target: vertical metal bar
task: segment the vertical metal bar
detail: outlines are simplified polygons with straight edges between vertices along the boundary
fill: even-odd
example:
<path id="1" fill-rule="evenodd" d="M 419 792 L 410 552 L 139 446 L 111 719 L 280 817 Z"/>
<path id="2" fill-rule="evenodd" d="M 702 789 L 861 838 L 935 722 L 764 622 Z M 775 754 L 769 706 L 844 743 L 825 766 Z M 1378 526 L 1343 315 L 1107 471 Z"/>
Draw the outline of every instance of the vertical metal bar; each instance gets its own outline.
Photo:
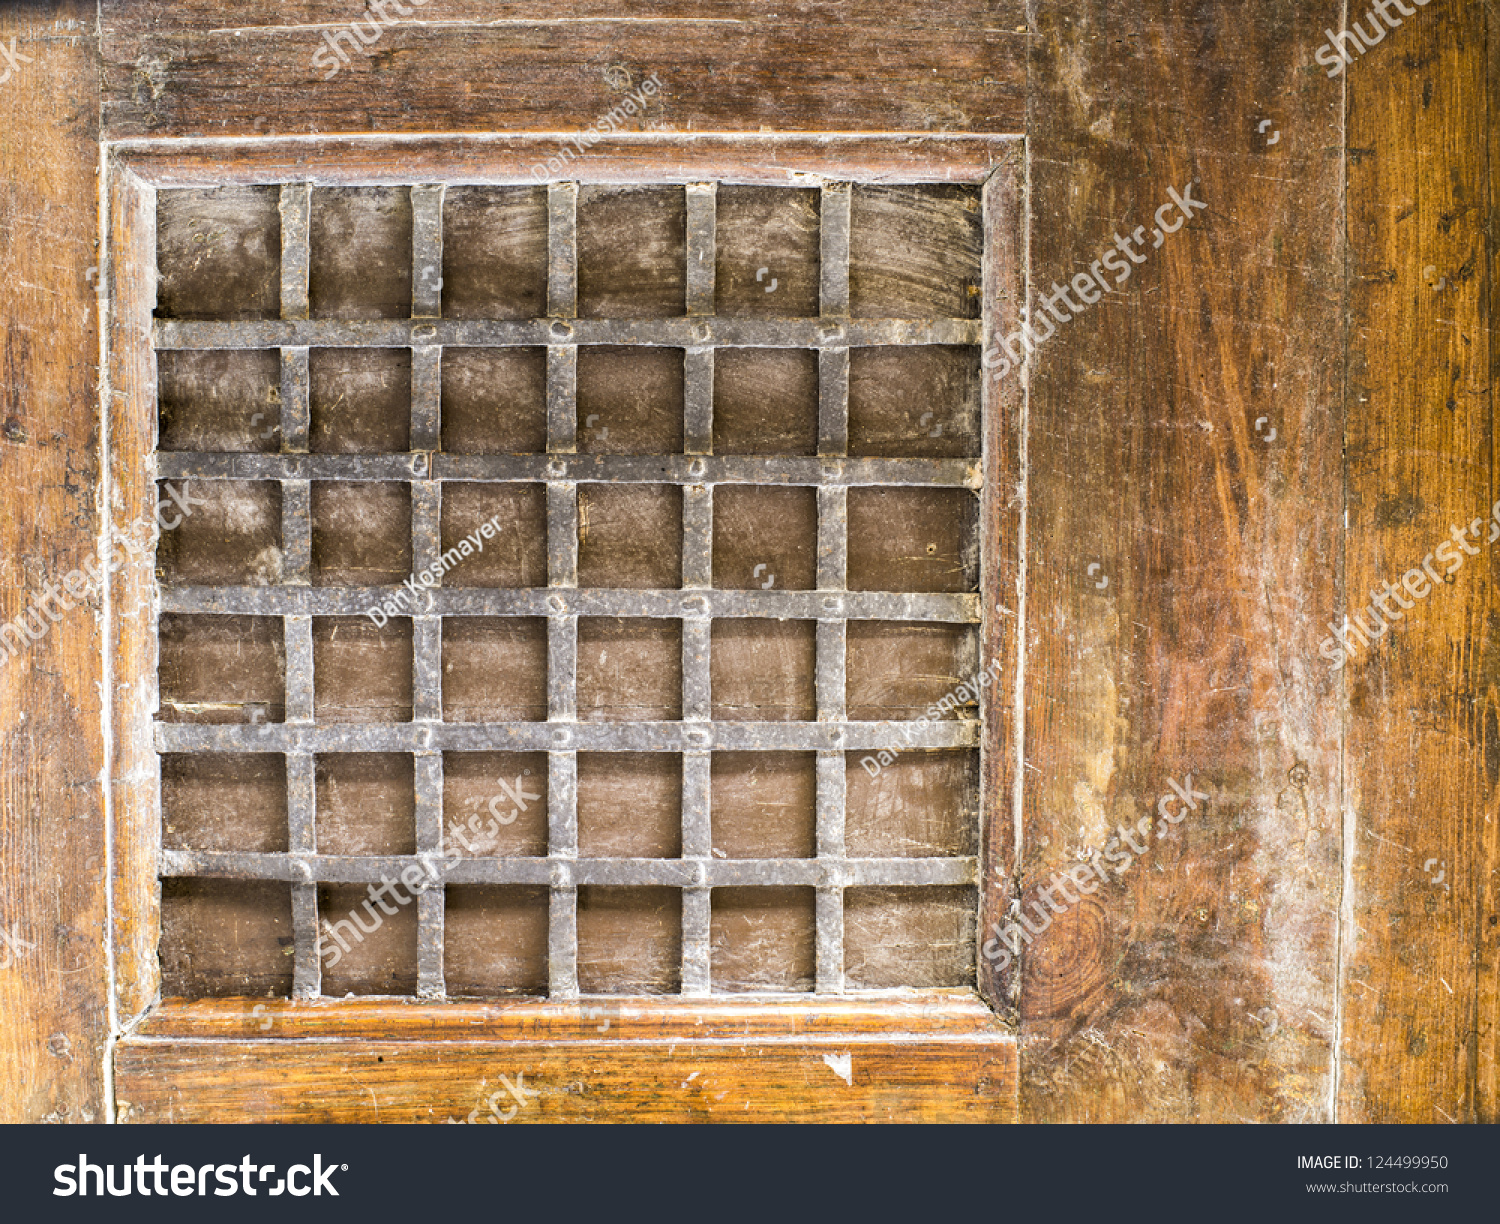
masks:
<path id="1" fill-rule="evenodd" d="M 577 716 L 577 640 L 578 622 L 575 616 L 560 615 L 548 617 L 548 721 L 573 722 Z"/>
<path id="2" fill-rule="evenodd" d="M 821 198 L 821 255 L 820 305 L 823 318 L 842 319 L 849 315 L 850 214 L 851 192 L 849 184 L 825 185 Z M 829 459 L 847 456 L 849 357 L 848 347 L 824 346 L 819 350 L 819 454 Z M 841 865 L 845 854 L 846 764 L 844 752 L 823 750 L 817 753 L 816 832 L 818 858 Z M 843 876 L 838 866 L 829 882 L 819 887 L 816 894 L 816 989 L 820 994 L 844 992 Z M 821 591 L 844 592 L 847 582 L 847 489 L 825 483 L 818 488 L 817 587 Z M 847 621 L 840 615 L 819 619 L 816 646 L 816 689 L 819 720 L 843 720 L 846 708 Z"/>
<path id="3" fill-rule="evenodd" d="M 705 721 L 711 719 L 712 707 L 711 674 L 711 619 L 704 617 L 689 617 L 682 620 L 682 659 L 684 686 L 682 716 L 686 721 Z"/>
<path id="4" fill-rule="evenodd" d="M 686 189 L 687 230 L 686 311 L 689 316 L 712 317 L 716 311 L 716 217 L 717 183 L 689 184 Z M 685 351 L 685 449 L 687 454 L 711 454 L 712 450 L 714 351 L 712 347 L 694 347 Z"/>
<path id="5" fill-rule="evenodd" d="M 440 879 L 425 888 L 418 896 L 418 996 L 427 999 L 443 998 L 446 992 L 444 958 L 445 885 Z M 443 757 L 441 752 L 417 752 L 414 760 L 416 848 L 419 855 L 432 855 L 435 861 L 443 852 L 442 798 L 443 794 Z"/>
<path id="6" fill-rule="evenodd" d="M 287 480 L 282 482 L 282 582 L 288 585 L 308 585 L 311 580 L 311 558 L 312 536 L 310 481 L 304 480 Z"/>
<path id="7" fill-rule="evenodd" d="M 546 400 L 548 452 L 552 454 L 571 454 L 576 452 L 577 411 L 576 402 L 576 380 L 577 350 L 574 346 L 553 345 L 548 347 Z"/>
<path id="8" fill-rule="evenodd" d="M 684 364 L 685 390 L 685 453 L 692 455 L 707 455 L 712 453 L 714 380 L 715 376 L 715 350 L 710 347 L 685 349 Z"/>
<path id="9" fill-rule="evenodd" d="M 846 456 L 848 447 L 848 405 L 849 349 L 845 348 L 823 348 L 819 350 L 819 455 L 837 457 Z"/>
<path id="10" fill-rule="evenodd" d="M 443 262 L 443 202 L 445 189 L 443 185 L 412 186 L 410 195 L 413 224 L 413 269 L 412 276 L 413 318 L 437 318 L 441 316 L 441 297 Z"/>
<path id="11" fill-rule="evenodd" d="M 847 317 L 850 310 L 849 286 L 851 185 L 847 183 L 832 183 L 823 185 L 820 202 L 820 292 L 821 312 L 824 317 Z"/>
<path id="12" fill-rule="evenodd" d="M 305 182 L 285 184 L 280 189 L 279 207 L 281 223 L 281 318 L 288 320 L 304 320 L 309 318 L 310 218 L 311 184 Z"/>
<path id="13" fill-rule="evenodd" d="M 683 755 L 682 830 L 682 855 L 684 859 L 697 860 L 702 871 L 712 854 L 711 789 L 711 752 L 690 752 Z M 682 993 L 687 996 L 705 996 L 711 992 L 711 890 L 705 885 L 685 887 L 682 902 Z"/>
<path id="14" fill-rule="evenodd" d="M 711 994 L 712 986 L 711 964 L 711 921 L 712 917 L 711 888 L 691 886 L 682 889 L 682 976 L 681 993 L 688 997 L 703 997 Z"/>
<path id="15" fill-rule="evenodd" d="M 577 316 L 577 208 L 578 186 L 575 182 L 551 183 L 548 188 L 549 235 L 548 242 L 549 267 L 548 272 L 548 314 L 552 317 L 566 320 Z"/>
<path id="16" fill-rule="evenodd" d="M 817 889 L 815 905 L 816 943 L 816 991 L 821 994 L 840 994 L 844 992 L 844 894 L 842 886 L 824 886 Z"/>
<path id="17" fill-rule="evenodd" d="M 309 318 L 310 218 L 310 184 L 285 184 L 280 191 L 281 237 L 281 317 L 290 321 Z M 291 888 L 295 999 L 311 999 L 322 994 L 317 888 L 314 881 L 295 881 Z M 285 722 L 314 722 L 314 688 L 311 617 L 300 616 L 283 619 L 286 668 L 284 684 Z M 309 436 L 309 353 L 306 347 L 281 349 L 281 431 L 283 452 L 307 452 Z M 307 481 L 282 482 L 283 582 L 301 586 L 310 582 L 311 558 L 310 485 Z M 315 759 L 311 754 L 285 753 L 290 852 L 295 855 L 316 853 L 316 790 Z"/>
<path id="18" fill-rule="evenodd" d="M 442 349 L 438 346 L 420 346 L 412 349 L 411 364 L 411 398 L 409 447 L 412 452 L 433 452 L 440 448 L 441 361 Z M 430 470 L 430 459 L 426 459 L 424 471 Z"/>
<path id="19" fill-rule="evenodd" d="M 712 316 L 715 312 L 716 234 L 716 205 L 717 183 L 690 183 L 686 188 L 687 267 L 686 272 L 686 308 L 688 316 Z"/>
<path id="20" fill-rule="evenodd" d="M 293 997 L 297 999 L 316 999 L 322 994 L 317 887 L 316 883 L 293 883 L 292 888 L 292 917 L 294 960 Z"/>
<path id="21" fill-rule="evenodd" d="M 309 445 L 310 422 L 309 348 L 304 347 L 289 347 L 281 349 L 280 402 L 282 446 L 283 453 L 307 453 Z"/>
<path id="22" fill-rule="evenodd" d="M 554 481 L 547 484 L 548 543 L 548 561 L 549 585 L 557 587 L 577 587 L 578 548 L 578 489 L 575 483 L 567 481 Z"/>
<path id="23" fill-rule="evenodd" d="M 818 529 L 817 546 L 817 588 L 822 591 L 844 592 L 847 580 L 847 489 L 841 486 L 823 485 L 817 488 Z"/>
<path id="24" fill-rule="evenodd" d="M 321 962 L 318 954 L 319 928 L 316 882 L 300 881 L 292 884 L 292 913 L 294 968 L 293 997 L 304 999 L 321 995 Z M 315 759 L 310 753 L 286 753 L 285 762 L 289 827 L 289 849 L 292 855 L 316 853 L 315 813 L 316 801 Z"/>
<path id="25" fill-rule="evenodd" d="M 313 625 L 311 616 L 286 616 L 283 623 L 286 670 L 284 691 L 285 723 L 309 724 L 315 721 L 313 653 Z"/>
<path id="26" fill-rule="evenodd" d="M 552 998 L 577 997 L 577 893 L 570 866 L 577 853 L 577 753 L 562 750 L 549 753 L 548 825 L 553 876 L 549 905 L 549 992 Z M 552 183 L 548 188 L 548 314 L 558 320 L 571 320 L 577 316 L 577 183 Z M 578 497 L 576 482 L 552 481 L 547 484 L 548 582 L 553 587 L 577 587 Z M 576 348 L 570 345 L 549 345 L 547 373 L 547 429 L 549 454 L 568 454 L 576 451 Z M 548 623 L 548 719 L 566 724 L 576 718 L 577 620 L 571 616 L 552 616 Z M 559 339 L 569 339 L 567 324 L 559 322 L 552 326 Z"/>
<path id="27" fill-rule="evenodd" d="M 413 637 L 413 719 L 420 722 L 440 722 L 442 718 L 442 617 L 427 615 L 414 615 L 412 619 Z M 440 554 L 441 483 L 433 480 L 415 480 L 410 484 L 413 573 L 435 572 Z"/>
<path id="28" fill-rule="evenodd" d="M 577 774 L 576 753 L 569 751 L 549 752 L 548 824 L 549 828 L 549 853 L 553 872 L 549 910 L 549 993 L 554 998 L 572 998 L 578 995 L 577 893 L 572 873 L 572 861 L 577 857 L 577 823 L 576 818 Z"/>
<path id="29" fill-rule="evenodd" d="M 712 563 L 713 521 L 713 490 L 708 485 L 684 485 L 683 492 L 682 584 L 685 589 L 709 589 L 713 586 Z"/>
<path id="30" fill-rule="evenodd" d="M 830 619 L 817 621 L 816 638 L 816 666 L 815 679 L 817 716 L 820 721 L 842 722 L 846 716 L 847 621 Z"/>

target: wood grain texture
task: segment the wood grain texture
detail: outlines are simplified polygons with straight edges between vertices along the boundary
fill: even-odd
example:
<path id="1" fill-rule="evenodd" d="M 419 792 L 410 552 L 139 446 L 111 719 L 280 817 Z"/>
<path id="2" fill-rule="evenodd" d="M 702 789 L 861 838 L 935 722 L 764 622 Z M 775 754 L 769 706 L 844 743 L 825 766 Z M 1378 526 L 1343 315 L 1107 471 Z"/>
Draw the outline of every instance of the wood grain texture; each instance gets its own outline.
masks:
<path id="1" fill-rule="evenodd" d="M 1029 425 L 1024 833 L 1018 900 L 1038 928 L 1048 879 L 1155 810 L 1174 780 L 1211 795 L 1168 837 L 1152 836 L 1135 867 L 1067 907 L 1022 955 L 1023 1114 L 1030 1121 L 1210 1121 L 1327 1119 L 1334 1034 L 1339 785 L 1337 689 L 1315 650 L 1334 609 L 1340 518 L 1339 304 L 1340 92 L 1311 61 L 1325 26 L 1338 23 L 1339 4 L 1081 0 L 1035 6 L 1029 117 L 1032 300 L 1144 227 L 1144 256 L 1125 283 L 1057 330 L 1032 359 Z M 1208 209 L 1153 248 L 1154 214 L 1188 186 Z"/>
<path id="2" fill-rule="evenodd" d="M 1496 1122 L 1494 1087 L 1500 743 L 1500 612 L 1494 593 L 1500 562 L 1490 536 L 1496 489 L 1494 279 L 1496 202 L 1487 128 L 1496 122 L 1486 43 L 1500 34 L 1495 6 L 1435 0 L 1348 67 L 1349 405 L 1346 474 L 1350 531 L 1346 547 L 1347 605 L 1380 639 L 1358 652 L 1344 671 L 1348 702 L 1345 841 L 1351 890 L 1346 912 L 1340 1118 L 1360 1122 Z M 1401 616 L 1383 633 L 1369 609 L 1372 593 L 1414 571 L 1418 580 L 1390 610 Z M 1451 532 L 1479 520 L 1481 530 L 1465 544 Z M 1432 555 L 1446 539 L 1460 569 Z M 1445 580 L 1434 586 L 1420 573 L 1425 559 Z"/>
<path id="3" fill-rule="evenodd" d="M 154 568 L 149 553 L 130 555 L 112 581 L 109 626 L 112 671 L 125 681 L 111 692 L 113 740 L 110 763 L 113 853 L 114 989 L 119 1016 L 132 1019 L 150 1005 L 159 985 L 160 891 L 155 870 L 161 838 L 159 769 L 150 726 L 158 706 L 157 663 L 159 651 Z M 156 375 L 151 350 L 150 324 L 155 304 L 155 193 L 127 172 L 115 171 L 109 181 L 110 336 L 108 421 L 112 527 L 136 540 L 156 536 L 153 450 L 157 435 Z"/>
<path id="4" fill-rule="evenodd" d="M 633 131 L 1018 131 L 1025 111 L 1025 22 L 1023 0 L 965 0 L 950 6 L 821 0 L 792 9 L 763 0 L 727 8 L 700 0 L 669 0 L 642 13 L 594 0 L 547 14 L 514 1 L 435 0 L 390 28 L 371 17 L 361 22 L 366 47 L 347 28 L 366 13 L 363 5 L 341 0 L 282 4 L 269 0 L 230 6 L 211 0 L 161 6 L 111 0 L 104 6 L 104 120 L 107 137 L 429 131 L 577 130 L 591 127 L 655 74 L 662 86 L 628 122 Z M 343 29 L 345 65 L 328 54 L 323 32 Z"/>
<path id="5" fill-rule="evenodd" d="M 1477 872 L 1479 920 L 1477 970 L 1478 987 L 1475 1064 L 1475 1116 L 1490 1125 L 1500 1121 L 1500 869 L 1500 824 L 1490 803 L 1486 807 L 1481 856 Z M 1500 101 L 1500 4 L 1487 0 L 1485 41 L 1489 55 L 1487 68 L 1489 199 L 1491 216 L 1500 202 L 1500 123 L 1495 113 Z M 1489 384 L 1492 389 L 1500 378 L 1500 345 L 1493 340 L 1495 320 L 1500 317 L 1500 246 L 1491 230 L 1487 243 L 1488 319 L 1491 338 Z M 1500 716 L 1492 717 L 1486 710 L 1484 742 L 1487 778 L 1495 778 L 1494 762 L 1500 750 Z"/>
<path id="6" fill-rule="evenodd" d="M 617 1003 L 409 1006 L 382 1002 L 299 1005 L 271 1002 L 254 1011 L 251 1000 L 167 1004 L 119 1049 L 121 1118 L 131 1121 L 435 1122 L 489 1117 L 491 1094 L 502 1117 L 514 1102 L 499 1077 L 539 1094 L 509 1118 L 515 1122 L 703 1122 L 726 1121 L 915 1122 L 1006 1122 L 1015 1120 L 1015 1039 L 971 993 L 956 992 L 878 1003 L 787 1001 L 774 1008 L 726 1002 L 686 1006 Z"/>
<path id="7" fill-rule="evenodd" d="M 654 133 L 637 137 L 607 136 L 592 146 L 588 160 L 570 163 L 580 180 L 619 183 L 687 183 L 714 179 L 723 182 L 785 186 L 822 178 L 885 182 L 981 182 L 1006 155 L 1015 155 L 1018 137 L 939 134 L 827 137 L 767 133 L 752 139 L 733 135 Z M 357 138 L 237 140 L 231 144 L 186 139 L 169 147 L 134 142 L 118 146 L 120 162 L 154 187 L 175 188 L 306 181 L 318 184 L 406 185 L 446 178 L 477 184 L 532 184 L 531 170 L 559 148 L 559 137 L 522 134 L 477 134 L 468 138 L 433 136 L 391 137 L 379 133 Z"/>
<path id="8" fill-rule="evenodd" d="M 0 481 L 5 489 L 0 527 L 0 622 L 28 612 L 37 638 L 11 657 L 0 656 L 0 926 L 6 932 L 0 967 L 0 1122 L 98 1121 L 105 1112 L 104 1060 L 107 1036 L 106 865 L 100 704 L 101 644 L 96 622 L 103 599 L 96 587 L 70 611 L 31 611 L 44 590 L 84 564 L 98 540 L 99 439 L 96 389 L 98 343 L 97 163 L 98 92 L 92 52 L 93 4 L 10 4 L 0 11 L 0 41 L 26 58 L 0 82 L 0 269 L 6 289 L 0 305 Z"/>

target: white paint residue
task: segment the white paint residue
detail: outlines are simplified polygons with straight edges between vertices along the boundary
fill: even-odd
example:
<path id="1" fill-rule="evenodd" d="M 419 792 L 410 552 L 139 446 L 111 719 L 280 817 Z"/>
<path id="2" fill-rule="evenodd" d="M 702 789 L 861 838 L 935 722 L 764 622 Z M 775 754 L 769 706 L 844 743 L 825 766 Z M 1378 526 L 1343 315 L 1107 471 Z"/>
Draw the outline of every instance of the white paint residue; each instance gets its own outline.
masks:
<path id="1" fill-rule="evenodd" d="M 846 1052 L 838 1055 L 823 1055 L 823 1061 L 832 1071 L 852 1087 L 852 1055 Z"/>

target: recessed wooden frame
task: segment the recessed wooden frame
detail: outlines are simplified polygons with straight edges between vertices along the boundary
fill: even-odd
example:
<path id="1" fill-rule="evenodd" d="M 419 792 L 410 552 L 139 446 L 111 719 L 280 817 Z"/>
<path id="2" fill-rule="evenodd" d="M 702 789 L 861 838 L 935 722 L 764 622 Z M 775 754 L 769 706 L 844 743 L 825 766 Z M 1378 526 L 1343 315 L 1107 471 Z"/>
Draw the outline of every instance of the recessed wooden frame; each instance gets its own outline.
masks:
<path id="1" fill-rule="evenodd" d="M 419 1121 L 466 1115 L 499 1073 L 521 1070 L 544 1096 L 516 1120 L 671 1119 L 1011 1120 L 1018 1091 L 1009 981 L 988 975 L 981 957 L 977 992 L 937 992 L 882 998 L 619 999 L 472 1004 L 393 1001 L 158 1000 L 160 794 L 155 731 L 158 597 L 150 557 L 132 554 L 112 579 L 106 669 L 110 706 L 116 1004 L 123 1020 L 145 1017 L 116 1048 L 117 1095 L 123 1116 L 136 1120 Z M 157 403 L 153 344 L 156 191 L 161 188 L 309 182 L 319 185 L 525 184 L 557 139 L 541 136 L 133 143 L 109 146 L 108 270 L 111 308 L 105 410 L 111 523 L 116 534 L 152 519 L 157 495 Z M 984 184 L 983 344 L 1016 328 L 1022 294 L 1023 171 L 1019 139 L 994 137 L 702 138 L 611 137 L 568 166 L 570 180 L 608 183 L 733 183 L 811 187 L 827 182 Z M 1023 389 L 1020 378 L 1002 382 L 986 371 L 982 384 L 982 657 L 998 663 L 1000 680 L 982 699 L 980 931 L 999 919 L 1012 875 L 1014 604 Z M 684 1050 L 695 1051 L 715 1087 L 682 1087 Z M 360 1091 L 345 1094 L 334 1085 L 358 1053 Z M 614 1015 L 608 1030 L 599 1028 L 601 1006 Z"/>

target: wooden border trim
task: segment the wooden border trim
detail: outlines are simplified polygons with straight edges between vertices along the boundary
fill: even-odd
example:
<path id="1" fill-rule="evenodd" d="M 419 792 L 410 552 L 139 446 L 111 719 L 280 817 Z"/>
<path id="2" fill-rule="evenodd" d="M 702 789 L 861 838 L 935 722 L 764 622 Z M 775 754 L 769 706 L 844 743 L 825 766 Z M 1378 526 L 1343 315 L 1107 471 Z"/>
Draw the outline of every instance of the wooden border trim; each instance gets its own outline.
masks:
<path id="1" fill-rule="evenodd" d="M 617 136 L 602 140 L 567 167 L 571 181 L 688 185 L 711 177 L 721 183 L 814 186 L 825 180 L 982 183 L 1001 162 L 1015 158 L 1023 140 L 1016 136 L 925 136 L 896 133 L 837 136 L 774 136 L 717 134 Z M 236 139 L 123 142 L 109 145 L 113 161 L 158 189 L 309 181 L 315 184 L 403 186 L 441 180 L 448 184 L 537 185 L 528 168 L 569 135 L 557 132 L 525 135 L 309 138 L 266 140 Z"/>

